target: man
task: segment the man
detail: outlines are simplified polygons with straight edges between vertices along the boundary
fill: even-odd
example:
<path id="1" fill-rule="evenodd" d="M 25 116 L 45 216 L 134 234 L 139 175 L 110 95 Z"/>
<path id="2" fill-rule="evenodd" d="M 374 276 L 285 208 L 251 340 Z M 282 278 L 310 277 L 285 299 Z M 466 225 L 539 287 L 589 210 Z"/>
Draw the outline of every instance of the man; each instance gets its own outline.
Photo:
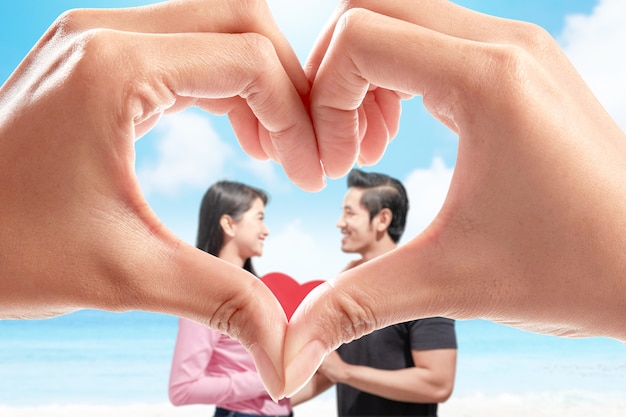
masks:
<path id="1" fill-rule="evenodd" d="M 448 399 L 453 389 L 456 364 L 456 339 L 453 320 L 438 317 L 411 321 L 386 327 L 340 347 L 326 358 L 319 370 L 308 385 L 291 399 L 294 405 L 304 401 L 337 384 L 338 416 L 437 416 L 437 404 Z M 360 254 L 360 258 L 350 263 L 346 269 L 355 267 L 396 248 L 405 227 L 408 202 L 406 191 L 400 181 L 383 174 L 363 172 L 355 169 L 348 176 L 348 190 L 343 202 L 342 215 L 337 225 L 343 234 L 341 246 L 343 252 Z"/>

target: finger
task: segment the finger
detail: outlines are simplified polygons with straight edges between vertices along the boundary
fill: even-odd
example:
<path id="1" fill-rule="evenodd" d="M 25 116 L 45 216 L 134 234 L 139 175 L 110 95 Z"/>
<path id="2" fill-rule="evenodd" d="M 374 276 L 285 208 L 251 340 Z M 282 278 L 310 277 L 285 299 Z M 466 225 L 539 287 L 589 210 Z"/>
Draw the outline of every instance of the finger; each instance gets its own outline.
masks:
<path id="1" fill-rule="evenodd" d="M 260 159 L 272 158 L 282 165 L 287 175 L 297 186 L 312 191 L 319 191 L 325 184 L 324 173 L 319 158 L 316 141 L 307 112 L 302 103 L 292 106 L 295 117 L 291 116 L 289 110 L 280 110 L 284 106 L 280 99 L 282 92 L 272 97 L 254 88 L 260 84 L 267 88 L 274 88 L 273 84 L 284 87 L 284 76 L 273 79 L 279 70 L 273 61 L 277 62 L 293 85 L 292 89 L 300 100 L 307 99 L 309 84 L 293 50 L 274 22 L 264 1 L 226 2 L 189 0 L 189 1 L 166 2 L 156 5 L 129 9 L 109 10 L 77 10 L 69 13 L 60 19 L 50 36 L 71 37 L 65 35 L 81 33 L 94 25 L 122 31 L 148 33 L 241 32 L 248 47 L 254 50 L 252 55 L 245 51 L 241 56 L 228 55 L 235 65 L 241 63 L 248 71 L 253 63 L 272 64 L 272 68 L 263 68 L 267 73 L 261 83 L 251 84 L 237 93 L 251 109 L 245 109 L 244 102 L 231 102 L 232 122 L 244 149 Z M 208 44 L 197 50 L 206 63 L 209 58 L 220 58 L 206 52 L 209 46 L 223 51 L 225 45 Z M 231 72 L 220 73 L 222 80 L 232 76 Z M 286 105 L 292 103 L 293 92 L 289 91 Z M 260 33 L 262 37 L 253 38 L 249 32 Z M 194 77 L 202 79 L 207 75 L 196 73 Z M 241 59 L 255 59 L 242 64 Z M 211 97 L 228 97 L 223 93 Z M 187 46 L 180 52 L 189 53 Z M 264 37 L 272 42 L 263 42 Z"/>
<path id="2" fill-rule="evenodd" d="M 570 65 L 568 59 L 552 37 L 542 28 L 531 23 L 507 19 L 480 13 L 446 0 L 424 1 L 414 1 L 406 0 L 390 2 L 382 2 L 374 0 L 350 0 L 345 2 L 340 2 L 319 37 L 306 63 L 307 77 L 312 80 L 324 58 L 337 24 L 343 14 L 352 9 L 361 8 L 411 23 L 451 37 L 473 41 L 519 47 L 531 54 L 543 66 L 572 85 L 576 85 L 584 91 L 588 91 L 586 84 L 575 69 Z M 587 98 L 595 100 L 590 94 Z"/>
<path id="3" fill-rule="evenodd" d="M 256 159 L 262 160 L 266 160 L 270 158 L 277 161 L 276 153 L 272 147 L 272 142 L 266 129 L 259 129 L 258 120 L 244 99 L 240 97 L 234 97 L 230 99 L 202 99 L 197 103 L 199 107 L 213 114 L 221 115 L 228 114 L 229 119 L 236 135 L 243 150 L 249 155 Z"/>
<path id="4" fill-rule="evenodd" d="M 315 137 L 308 114 L 299 96 L 275 55 L 271 44 L 264 38 L 253 34 L 231 35 L 210 34 L 206 35 L 179 35 L 159 41 L 163 49 L 170 49 L 171 65 L 163 64 L 155 69 L 164 73 L 168 85 L 152 87 L 172 90 L 177 96 L 196 97 L 201 107 L 203 98 L 226 98 L 233 107 L 229 110 L 233 120 L 239 121 L 235 129 L 244 148 L 261 157 L 269 156 L 281 163 L 288 177 L 300 187 L 310 190 L 319 190 L 324 185 L 324 175 L 319 159 Z M 206 58 L 196 61 L 194 65 L 186 65 L 189 71 L 179 71 L 178 63 L 187 61 L 188 52 L 179 50 L 183 41 L 187 51 L 194 48 Z M 156 71 L 138 62 L 137 73 L 148 73 Z M 260 127 L 268 131 L 271 143 L 267 145 L 267 136 Z M 237 95 L 244 100 L 230 100 Z M 226 79 L 220 74 L 230 74 Z M 205 74 L 218 74 L 209 77 Z"/>
<path id="5" fill-rule="evenodd" d="M 340 2 L 319 36 L 307 61 L 306 68 L 307 75 L 310 80 L 314 79 L 316 73 L 325 56 L 338 23 L 346 12 L 353 9 L 366 9 L 379 14 L 408 22 L 444 34 L 462 39 L 493 43 L 512 44 L 521 44 L 529 35 L 527 23 L 507 20 L 479 13 L 445 0 L 423 1 L 415 1 L 405 0 L 390 2 L 382 2 L 374 0 L 350 0 Z"/>
<path id="6" fill-rule="evenodd" d="M 152 246 L 161 249 L 146 255 L 145 270 L 135 272 L 154 276 L 154 270 L 163 271 L 156 277 L 163 287 L 145 295 L 146 288 L 155 287 L 153 281 L 141 285 L 145 299 L 151 300 L 151 305 L 144 306 L 144 310 L 161 311 L 165 305 L 170 307 L 169 314 L 192 319 L 227 334 L 240 342 L 251 354 L 262 381 L 272 397 L 278 399 L 283 390 L 284 383 L 283 354 L 283 344 L 287 323 L 281 306 L 268 288 L 257 278 L 236 267 L 189 246 L 182 244 L 174 251 L 170 249 L 175 246 L 166 240 L 162 242 L 153 242 Z M 156 265 L 154 259 L 164 259 Z"/>
<path id="7" fill-rule="evenodd" d="M 258 121 L 255 115 L 244 100 L 238 97 L 239 103 L 233 103 L 233 106 L 227 111 L 230 122 L 242 148 L 248 155 L 260 160 L 266 160 L 272 156 L 276 159 L 275 151 L 268 144 L 267 132 L 260 132 Z"/>
<path id="8" fill-rule="evenodd" d="M 138 215 L 144 220 L 140 223 L 127 221 L 122 228 L 109 227 L 108 233 L 101 230 L 95 231 L 102 241 L 96 245 L 83 245 L 82 251 L 96 250 L 101 254 L 98 258 L 106 274 L 96 273 L 90 276 L 93 288 L 80 294 L 81 307 L 118 311 L 139 310 L 158 312 L 191 319 L 224 333 L 239 341 L 251 353 L 260 376 L 270 395 L 277 399 L 283 389 L 283 343 L 287 322 L 281 306 L 268 288 L 257 278 L 243 270 L 182 242 L 163 227 L 152 213 L 148 213 L 139 207 L 128 207 L 124 217 L 131 218 Z M 120 225 L 119 217 L 111 216 L 108 222 L 112 225 Z M 120 244 L 120 242 L 141 242 L 142 251 L 130 244 Z M 132 263 L 120 263 L 119 259 L 132 260 Z M 104 282 L 101 286 L 93 285 L 97 282 Z"/>
<path id="9" fill-rule="evenodd" d="M 389 139 L 397 132 L 400 114 L 400 93 L 425 95 L 425 100 L 436 103 L 429 109 L 448 124 L 449 109 L 437 107 L 441 98 L 454 94 L 455 82 L 466 83 L 453 69 L 455 65 L 464 65 L 462 56 L 455 54 L 442 57 L 435 47 L 443 47 L 457 50 L 461 47 L 476 48 L 474 44 L 446 36 L 403 21 L 359 9 L 344 13 L 341 18 L 340 30 L 336 31 L 315 78 L 311 94 L 311 112 L 318 141 L 319 152 L 327 174 L 331 177 L 342 176 L 352 167 L 360 152 L 366 160 L 377 160 Z M 373 129 L 362 145 L 358 134 L 364 121 L 358 118 L 358 110 L 363 104 L 371 85 L 376 85 L 376 107 L 368 103 L 367 125 Z M 386 93 L 378 93 L 379 89 L 391 90 Z M 440 71 L 445 64 L 446 72 Z M 408 51 L 406 45 L 412 46 Z"/>
<path id="10" fill-rule="evenodd" d="M 384 89 L 377 89 L 368 93 L 364 99 L 362 106 L 364 110 L 364 118 L 359 118 L 359 125 L 365 118 L 367 125 L 360 146 L 358 159 L 359 165 L 373 165 L 378 162 L 383 155 L 386 148 L 391 138 L 389 128 L 387 125 L 381 106 L 377 102 L 377 92 L 382 92 Z M 399 103 L 399 99 L 394 101 Z"/>
<path id="11" fill-rule="evenodd" d="M 234 2 L 225 2 L 218 0 L 176 0 L 162 2 L 151 5 L 129 8 L 105 9 L 77 9 L 67 12 L 61 16 L 53 32 L 64 36 L 74 33 L 81 33 L 87 30 L 99 28 L 133 32 L 170 34 L 199 32 L 210 33 L 259 33 L 270 39 L 282 64 L 300 95 L 306 96 L 310 88 L 298 59 L 288 41 L 277 26 L 265 1 L 261 0 L 245 0 Z"/>

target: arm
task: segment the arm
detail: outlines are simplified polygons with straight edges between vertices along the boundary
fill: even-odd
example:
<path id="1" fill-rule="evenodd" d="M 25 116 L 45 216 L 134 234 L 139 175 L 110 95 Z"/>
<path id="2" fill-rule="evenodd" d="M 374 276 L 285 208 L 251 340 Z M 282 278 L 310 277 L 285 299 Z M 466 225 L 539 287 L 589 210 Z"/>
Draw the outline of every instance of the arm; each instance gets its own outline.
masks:
<path id="1" fill-rule="evenodd" d="M 434 350 L 420 351 L 412 350 L 412 356 L 416 366 L 397 370 L 386 370 L 365 366 L 348 364 L 342 360 L 338 353 L 333 352 L 327 356 L 320 368 L 320 372 L 324 373 L 333 383 L 342 383 L 365 392 L 396 401 L 424 403 L 436 403 L 443 402 L 449 398 L 453 390 L 456 362 L 457 349 L 438 349 Z"/>
<path id="2" fill-rule="evenodd" d="M 191 404 L 221 404 L 234 401 L 242 401 L 267 395 L 267 392 L 256 372 L 252 371 L 243 371 L 235 373 L 223 374 L 215 373 L 207 374 L 206 370 L 211 361 L 216 344 L 219 339 L 219 333 L 200 324 L 184 319 L 180 319 L 178 332 L 171 369 L 169 385 L 169 396 L 172 403 L 177 406 Z M 245 360 L 245 358 L 233 358 L 232 361 Z"/>
<path id="3" fill-rule="evenodd" d="M 334 385 L 334 382 L 329 379 L 324 373 L 317 371 L 305 386 L 299 391 L 290 398 L 292 406 L 296 406 L 313 398 L 325 391 Z"/>

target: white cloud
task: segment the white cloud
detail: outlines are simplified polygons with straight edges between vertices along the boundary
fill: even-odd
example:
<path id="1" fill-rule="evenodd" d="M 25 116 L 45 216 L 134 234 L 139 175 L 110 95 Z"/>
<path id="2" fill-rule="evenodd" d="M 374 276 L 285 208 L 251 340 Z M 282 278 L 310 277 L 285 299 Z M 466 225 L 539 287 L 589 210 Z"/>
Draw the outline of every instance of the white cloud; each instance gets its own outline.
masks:
<path id="1" fill-rule="evenodd" d="M 270 160 L 259 160 L 246 157 L 240 163 L 241 168 L 251 174 L 262 183 L 263 183 L 265 187 L 271 188 L 273 192 L 280 190 L 284 190 L 290 188 L 290 183 L 286 182 L 278 173 L 282 168 L 274 162 Z"/>
<path id="2" fill-rule="evenodd" d="M 321 279 L 329 279 L 337 275 L 347 264 L 352 257 L 340 251 L 340 235 L 332 223 L 327 229 L 312 225 L 315 229 L 314 231 L 306 230 L 301 220 L 297 219 L 284 225 L 282 229 L 278 231 L 271 230 L 264 249 L 264 255 L 254 260 L 257 271 L 261 274 L 272 272 L 279 272 L 286 273 L 299 282 Z"/>
<path id="3" fill-rule="evenodd" d="M 620 126 L 622 130 L 626 130 L 626 55 L 624 51 L 624 43 L 626 39 L 626 27 L 624 20 L 626 13 L 626 3 L 622 0 L 600 0 L 591 15 L 571 15 L 566 18 L 566 25 L 560 38 L 560 42 L 569 58 L 601 102 Z"/>
<path id="4" fill-rule="evenodd" d="M 408 215 L 407 224 L 403 242 L 407 242 L 427 227 L 436 216 L 443 205 L 447 194 L 452 177 L 454 169 L 446 167 L 444 161 L 438 157 L 434 157 L 430 169 L 419 169 L 412 172 L 404 182 L 409 198 L 410 207 Z"/>
<path id="5" fill-rule="evenodd" d="M 143 190 L 146 195 L 153 193 L 173 194 L 182 187 L 204 188 L 210 183 L 218 179 L 225 165 L 233 153 L 233 149 L 219 137 L 206 116 L 191 112 L 183 112 L 164 117 L 156 127 L 157 143 L 155 147 L 157 154 L 156 160 L 146 162 L 137 169 L 138 177 Z"/>

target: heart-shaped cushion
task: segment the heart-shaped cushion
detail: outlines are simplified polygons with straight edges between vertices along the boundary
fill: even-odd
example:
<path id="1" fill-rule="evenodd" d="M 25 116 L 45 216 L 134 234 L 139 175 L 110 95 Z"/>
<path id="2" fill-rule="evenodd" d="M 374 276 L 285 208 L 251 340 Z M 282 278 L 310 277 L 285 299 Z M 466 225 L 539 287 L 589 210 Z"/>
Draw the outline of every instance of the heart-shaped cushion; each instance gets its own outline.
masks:
<path id="1" fill-rule="evenodd" d="M 279 272 L 272 272 L 261 277 L 261 279 L 268 287 L 279 301 L 285 312 L 288 321 L 289 320 L 301 302 L 311 290 L 325 281 L 321 280 L 315 280 L 307 282 L 301 284 L 290 276 Z"/>

